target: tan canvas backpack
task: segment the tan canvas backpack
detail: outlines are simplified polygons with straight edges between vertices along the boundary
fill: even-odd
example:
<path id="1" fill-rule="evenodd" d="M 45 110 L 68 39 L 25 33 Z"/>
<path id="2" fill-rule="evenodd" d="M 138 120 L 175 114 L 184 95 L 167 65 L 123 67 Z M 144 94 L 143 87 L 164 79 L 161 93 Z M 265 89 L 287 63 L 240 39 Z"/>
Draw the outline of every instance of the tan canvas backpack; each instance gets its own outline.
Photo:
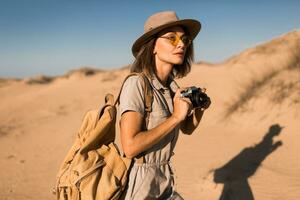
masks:
<path id="1" fill-rule="evenodd" d="M 127 184 L 127 178 L 132 160 L 121 155 L 115 142 L 115 135 L 116 115 L 117 111 L 116 106 L 119 100 L 120 93 L 124 83 L 130 76 L 136 75 L 143 78 L 143 84 L 145 99 L 145 123 L 148 123 L 149 115 L 151 111 L 152 97 L 152 90 L 147 78 L 144 74 L 130 73 L 125 79 L 120 90 L 118 97 L 114 103 L 113 95 L 107 94 L 105 98 L 105 105 L 99 110 L 95 109 L 88 112 L 84 118 L 74 143 L 65 158 L 58 172 L 56 186 L 54 190 L 58 200 L 114 200 L 119 199 Z"/>

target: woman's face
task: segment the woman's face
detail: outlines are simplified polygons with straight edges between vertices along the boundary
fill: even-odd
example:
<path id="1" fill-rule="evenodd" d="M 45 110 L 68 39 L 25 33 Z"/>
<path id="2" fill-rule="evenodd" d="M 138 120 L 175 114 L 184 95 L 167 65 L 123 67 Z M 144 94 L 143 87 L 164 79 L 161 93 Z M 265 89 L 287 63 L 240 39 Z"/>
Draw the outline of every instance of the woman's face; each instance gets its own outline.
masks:
<path id="1" fill-rule="evenodd" d="M 173 27 L 172 27 L 165 30 L 160 34 L 159 34 L 155 44 L 154 51 L 156 63 L 158 62 L 163 63 L 167 63 L 175 65 L 180 65 L 183 63 L 187 47 L 191 42 L 187 36 L 186 36 L 184 31 L 181 27 L 177 26 Z"/>

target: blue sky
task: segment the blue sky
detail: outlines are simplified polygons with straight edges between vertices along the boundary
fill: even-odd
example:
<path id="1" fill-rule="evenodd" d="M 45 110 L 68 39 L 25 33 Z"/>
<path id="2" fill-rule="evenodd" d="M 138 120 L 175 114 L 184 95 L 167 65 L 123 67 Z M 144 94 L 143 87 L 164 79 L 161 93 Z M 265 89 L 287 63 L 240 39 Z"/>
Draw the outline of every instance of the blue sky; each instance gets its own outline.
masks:
<path id="1" fill-rule="evenodd" d="M 99 68 L 118 68 L 131 63 L 133 59 L 131 52 L 131 45 L 143 32 L 144 21 L 155 12 L 166 10 L 175 10 L 180 18 L 193 18 L 202 22 L 202 30 L 194 42 L 195 46 L 195 61 L 219 62 L 248 48 L 294 30 L 300 28 L 300 0 L 281 1 L 277 0 L 260 1 L 216 0 L 175 0 L 171 1 L 145 0 L 120 1 L 72 0 L 0 0 L 0 77 L 24 77 L 33 76 L 38 74 L 53 75 L 63 74 L 72 69 L 84 66 L 91 66 Z"/>

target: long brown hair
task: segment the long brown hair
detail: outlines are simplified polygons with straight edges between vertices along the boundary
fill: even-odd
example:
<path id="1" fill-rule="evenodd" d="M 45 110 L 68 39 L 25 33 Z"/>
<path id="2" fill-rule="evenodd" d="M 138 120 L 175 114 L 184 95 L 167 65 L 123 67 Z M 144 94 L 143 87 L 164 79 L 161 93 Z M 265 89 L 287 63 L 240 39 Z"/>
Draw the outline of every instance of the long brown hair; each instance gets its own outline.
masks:
<path id="1" fill-rule="evenodd" d="M 144 72 L 146 75 L 151 76 L 156 73 L 155 61 L 155 57 L 153 53 L 154 48 L 156 40 L 156 37 L 153 37 L 141 47 L 137 55 L 135 60 L 131 66 L 131 72 L 137 72 L 139 73 Z M 181 78 L 185 76 L 189 73 L 191 69 L 191 65 L 194 59 L 193 41 L 187 48 L 185 55 L 184 62 L 180 65 L 174 65 L 173 70 L 171 74 L 172 78 Z"/>

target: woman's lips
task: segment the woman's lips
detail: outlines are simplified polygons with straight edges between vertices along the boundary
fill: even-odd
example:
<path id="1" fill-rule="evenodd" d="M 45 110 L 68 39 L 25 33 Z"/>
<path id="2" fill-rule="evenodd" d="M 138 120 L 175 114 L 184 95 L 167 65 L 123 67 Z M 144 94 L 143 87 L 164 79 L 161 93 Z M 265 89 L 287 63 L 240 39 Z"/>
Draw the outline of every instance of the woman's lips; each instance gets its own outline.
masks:
<path id="1" fill-rule="evenodd" d="M 176 53 L 174 54 L 180 57 L 183 57 L 184 55 L 184 53 Z"/>

